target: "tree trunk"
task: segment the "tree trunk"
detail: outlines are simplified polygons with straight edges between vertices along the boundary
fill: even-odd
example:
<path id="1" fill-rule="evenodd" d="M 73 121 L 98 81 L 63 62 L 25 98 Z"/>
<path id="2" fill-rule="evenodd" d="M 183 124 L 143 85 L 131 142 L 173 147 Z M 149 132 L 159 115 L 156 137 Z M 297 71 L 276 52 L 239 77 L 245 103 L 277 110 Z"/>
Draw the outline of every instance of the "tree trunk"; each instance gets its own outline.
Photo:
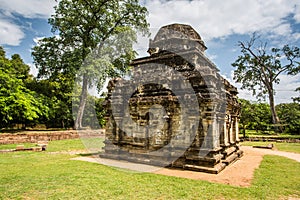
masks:
<path id="1" fill-rule="evenodd" d="M 271 91 L 269 91 L 269 101 L 272 117 L 272 122 L 274 126 L 275 124 L 275 131 L 280 130 L 278 131 L 282 132 L 280 125 L 278 128 L 277 125 L 279 125 L 280 121 L 278 116 L 277 115 L 275 107 L 274 96 L 273 92 Z"/>
<path id="2" fill-rule="evenodd" d="M 88 79 L 87 74 L 84 74 L 83 77 L 82 89 L 80 97 L 80 103 L 79 105 L 77 114 L 74 126 L 75 129 L 81 129 L 82 127 L 82 120 L 86 103 L 87 97 L 88 83 Z"/>
<path id="3" fill-rule="evenodd" d="M 243 137 L 245 140 L 246 136 L 246 126 L 243 125 Z"/>

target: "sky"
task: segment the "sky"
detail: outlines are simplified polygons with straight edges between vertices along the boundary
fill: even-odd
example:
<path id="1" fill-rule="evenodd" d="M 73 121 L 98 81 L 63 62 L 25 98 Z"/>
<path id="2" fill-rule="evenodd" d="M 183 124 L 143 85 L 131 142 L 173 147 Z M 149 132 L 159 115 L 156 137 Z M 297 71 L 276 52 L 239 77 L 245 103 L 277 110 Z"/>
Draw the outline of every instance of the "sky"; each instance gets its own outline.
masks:
<path id="1" fill-rule="evenodd" d="M 281 47 L 286 44 L 300 47 L 300 0 L 140 0 L 141 4 L 145 6 L 148 10 L 149 14 L 147 18 L 150 24 L 151 38 L 153 38 L 160 27 L 168 24 L 177 23 L 189 24 L 198 32 L 208 48 L 205 55 L 212 60 L 217 66 L 221 74 L 229 80 L 234 85 L 240 89 L 241 84 L 236 84 L 233 80 L 233 72 L 234 68 L 231 65 L 241 53 L 238 45 L 238 41 L 248 41 L 251 35 L 255 32 L 260 35 L 260 40 L 268 42 L 268 48 Z M 6 51 L 8 57 L 16 53 L 21 55 L 25 63 L 31 66 L 31 73 L 36 75 L 37 70 L 34 66 L 31 54 L 31 48 L 36 45 L 36 41 L 40 38 L 52 36 L 51 30 L 51 26 L 47 23 L 48 19 L 54 12 L 53 6 L 58 3 L 54 0 L 0 0 L 0 43 Z M 300 74 L 296 76 L 288 76 L 284 74 L 280 76 L 280 84 L 275 86 L 276 94 L 275 99 L 276 103 L 291 102 L 291 97 L 299 95 L 294 90 L 300 86 Z M 140 38 L 139 43 L 136 48 L 140 56 L 146 56 L 148 47 L 148 38 Z M 255 100 L 249 91 L 239 90 L 239 97 L 247 99 Z"/>

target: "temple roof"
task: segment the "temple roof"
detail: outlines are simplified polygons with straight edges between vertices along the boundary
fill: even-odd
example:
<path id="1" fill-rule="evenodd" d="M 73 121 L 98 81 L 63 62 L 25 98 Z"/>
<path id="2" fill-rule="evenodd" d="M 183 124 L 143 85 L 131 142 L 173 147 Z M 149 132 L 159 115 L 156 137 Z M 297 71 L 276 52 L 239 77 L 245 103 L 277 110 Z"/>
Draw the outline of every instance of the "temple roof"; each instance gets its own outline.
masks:
<path id="1" fill-rule="evenodd" d="M 172 24 L 161 27 L 155 37 L 153 41 L 156 42 L 162 40 L 163 40 L 174 38 L 187 39 L 193 40 L 197 40 L 202 43 L 204 43 L 201 38 L 199 34 L 189 25 L 184 24 L 180 24 L 174 23 L 176 24 Z"/>
<path id="2" fill-rule="evenodd" d="M 201 51 L 204 52 L 207 48 L 204 43 L 199 34 L 189 25 L 184 24 L 180 24 L 174 23 L 176 24 L 172 24 L 161 27 L 156 35 L 153 40 L 150 40 L 149 45 L 149 49 L 150 49 L 149 53 L 152 54 L 153 50 L 156 54 L 160 50 L 176 50 L 174 49 L 180 50 L 178 49 L 186 50 L 190 48 L 196 48 Z"/>

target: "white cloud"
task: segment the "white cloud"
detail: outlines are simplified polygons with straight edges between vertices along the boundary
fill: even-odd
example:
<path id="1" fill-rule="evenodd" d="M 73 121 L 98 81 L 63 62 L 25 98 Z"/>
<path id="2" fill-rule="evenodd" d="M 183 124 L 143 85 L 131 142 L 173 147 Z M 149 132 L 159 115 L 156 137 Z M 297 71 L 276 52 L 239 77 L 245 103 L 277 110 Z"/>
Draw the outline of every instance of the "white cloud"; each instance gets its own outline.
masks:
<path id="1" fill-rule="evenodd" d="M 293 76 L 282 74 L 283 75 L 279 75 L 280 83 L 279 85 L 275 85 L 274 88 L 275 86 L 276 96 L 275 94 L 276 99 L 276 103 L 290 102 L 293 100 L 290 98 L 294 97 L 299 96 L 299 93 L 294 90 L 298 87 L 300 87 L 300 74 Z"/>
<path id="2" fill-rule="evenodd" d="M 45 38 L 46 37 L 35 37 L 36 38 L 33 38 L 34 43 L 35 41 L 35 45 L 38 44 L 39 41 Z"/>
<path id="3" fill-rule="evenodd" d="M 54 13 L 54 11 L 53 6 L 57 4 L 57 2 L 53 0 L 4 0 L 0 0 L 1 8 L 1 10 L 5 10 L 6 12 L 15 13 L 27 18 L 49 18 L 52 13 Z"/>
<path id="4" fill-rule="evenodd" d="M 283 19 L 290 14 L 294 14 L 294 18 L 300 19 L 300 15 L 295 13 L 300 8 L 300 1 L 270 0 L 254 0 L 250 1 L 234 0 L 229 1 L 217 0 L 211 0 L 175 1 L 153 0 L 151 1 L 147 1 L 145 4 L 149 11 L 149 15 L 148 19 L 152 28 L 157 28 L 167 24 L 176 22 L 181 23 L 187 23 L 193 26 L 198 31 L 205 41 L 215 38 L 225 37 L 232 34 L 244 34 L 251 33 L 255 31 L 263 33 L 271 33 L 280 35 L 291 34 L 291 26 Z"/>
<path id="5" fill-rule="evenodd" d="M 0 45 L 3 44 L 5 44 L 15 46 L 19 45 L 21 41 L 24 37 L 25 36 L 21 28 L 18 26 L 12 23 L 7 20 L 0 19 Z"/>
<path id="6" fill-rule="evenodd" d="M 17 19 L 14 14 L 20 15 L 26 18 L 49 18 L 54 11 L 53 6 L 58 3 L 53 0 L 25 0 L 27 1 L 21 0 L 0 0 L 0 6 L 1 4 L 0 13 L 0 45 L 7 45 L 18 46 L 21 42 L 25 35 L 23 30 L 25 27 L 15 22 Z M 28 24 L 30 29 L 31 24 Z"/>
<path id="7" fill-rule="evenodd" d="M 297 5 L 296 7 L 295 5 L 294 18 L 296 21 L 296 22 L 300 23 L 300 5 Z"/>
<path id="8" fill-rule="evenodd" d="M 28 66 L 30 66 L 30 72 L 29 73 L 36 77 L 38 73 L 38 69 L 36 67 L 33 63 L 27 63 Z"/>

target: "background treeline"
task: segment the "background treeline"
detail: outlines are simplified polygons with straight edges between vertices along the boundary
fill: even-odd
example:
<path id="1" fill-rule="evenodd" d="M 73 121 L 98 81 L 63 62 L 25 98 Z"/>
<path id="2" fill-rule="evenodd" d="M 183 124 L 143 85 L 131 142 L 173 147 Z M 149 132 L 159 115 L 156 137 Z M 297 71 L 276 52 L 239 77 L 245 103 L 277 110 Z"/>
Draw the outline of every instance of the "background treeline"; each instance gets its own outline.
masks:
<path id="1" fill-rule="evenodd" d="M 63 72 L 55 76 L 55 78 L 42 79 L 38 79 L 29 74 L 30 66 L 26 65 L 18 54 L 12 55 L 10 59 L 6 57 L 4 49 L 0 45 L 0 128 L 20 128 L 24 129 L 29 127 L 33 127 L 37 125 L 43 125 L 47 128 L 72 128 L 74 125 L 74 116 L 72 114 L 72 105 L 78 105 L 78 102 L 72 104 L 73 99 L 79 102 L 79 98 L 72 98 L 75 96 L 79 96 L 80 92 L 76 90 L 74 78 Z M 240 124 L 242 134 L 246 130 L 255 130 L 259 133 L 264 133 L 271 134 L 276 127 L 272 124 L 272 117 L 269 105 L 267 103 L 251 102 L 240 98 L 241 107 L 242 105 Z M 275 106 L 281 123 L 276 126 L 282 126 L 285 133 L 296 134 L 300 133 L 300 103 L 296 101 L 293 103 L 283 103 Z M 101 128 L 105 124 L 103 117 L 104 113 L 102 105 L 104 98 L 97 98 L 93 96 L 88 96 L 83 119 L 83 126 L 93 128 Z"/>
<path id="2" fill-rule="evenodd" d="M 270 134 L 274 133 L 274 130 L 276 130 L 276 126 L 281 126 L 284 133 L 293 134 L 300 134 L 300 105 L 298 102 L 290 103 L 283 103 L 276 105 L 275 109 L 276 109 L 278 116 L 280 120 L 280 124 L 273 125 L 272 120 L 272 116 L 269 104 L 260 102 L 253 102 L 243 99 L 239 99 L 242 107 L 241 114 L 240 123 L 240 127 L 241 131 L 239 132 L 245 133 L 246 129 L 249 130 L 255 130 L 257 133 Z"/>
<path id="3" fill-rule="evenodd" d="M 20 128 L 24 129 L 29 127 L 33 127 L 37 125 L 45 125 L 46 128 L 72 128 L 74 124 L 74 120 L 72 114 L 72 98 L 76 92 L 74 89 L 74 79 L 63 73 L 59 74 L 53 79 L 38 79 L 29 74 L 30 67 L 24 63 L 20 56 L 17 54 L 12 55 L 10 59 L 6 57 L 4 49 L 0 45 L 0 128 Z M 97 98 L 92 96 L 88 96 L 88 101 L 83 120 L 83 125 L 98 129 L 103 123 L 102 98 Z"/>

